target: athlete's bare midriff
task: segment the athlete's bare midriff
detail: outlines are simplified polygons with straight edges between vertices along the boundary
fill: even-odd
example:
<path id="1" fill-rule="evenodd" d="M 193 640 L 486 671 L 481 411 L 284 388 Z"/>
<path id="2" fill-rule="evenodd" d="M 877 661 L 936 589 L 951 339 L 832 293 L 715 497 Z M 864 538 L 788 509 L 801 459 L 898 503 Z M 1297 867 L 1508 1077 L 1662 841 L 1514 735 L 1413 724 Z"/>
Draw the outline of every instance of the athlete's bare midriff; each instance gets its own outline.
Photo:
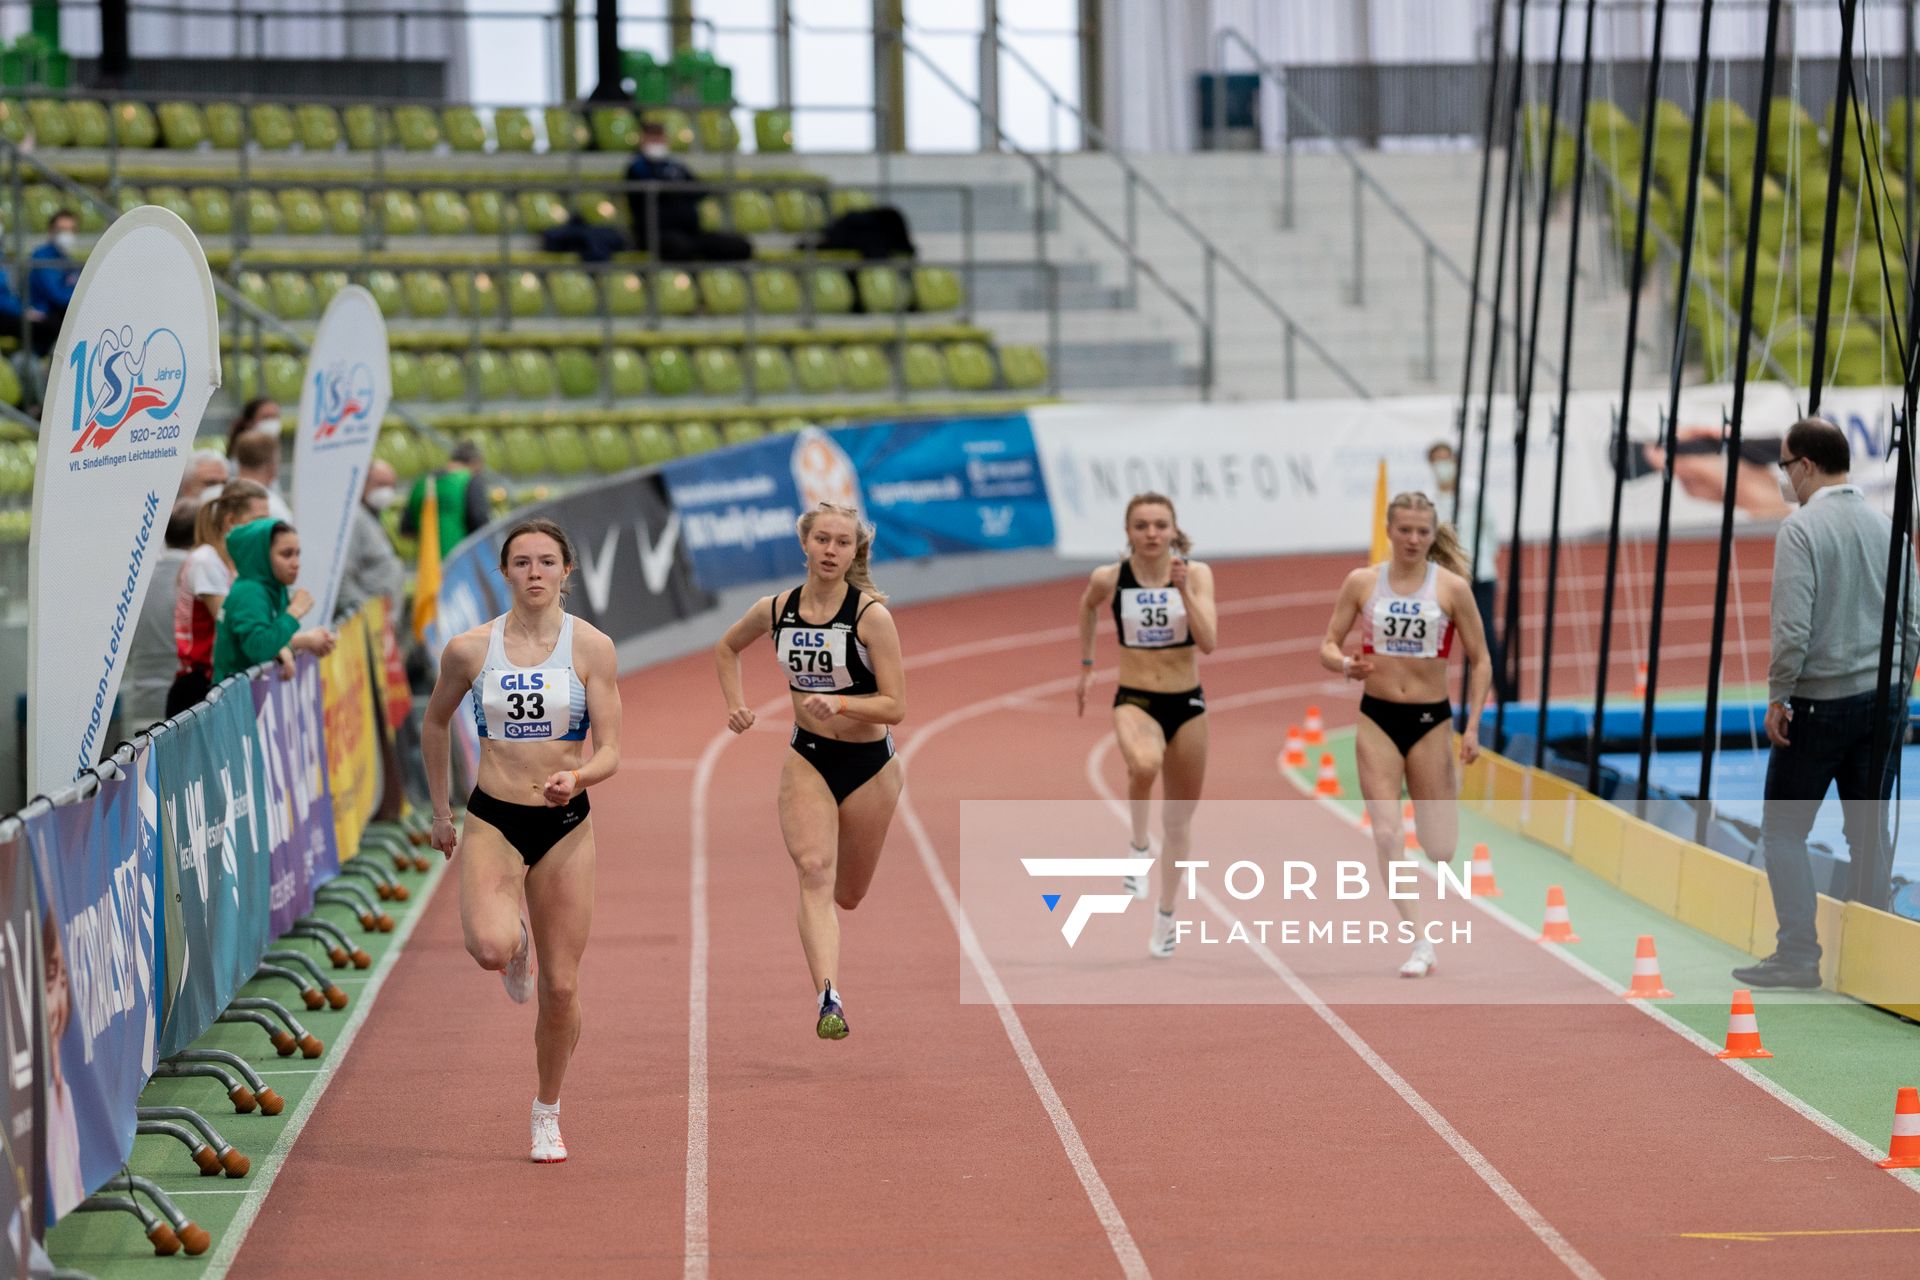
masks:
<path id="1" fill-rule="evenodd" d="M 1121 648 L 1117 679 L 1120 685 L 1149 692 L 1168 693 L 1184 692 L 1199 686 L 1197 650 L 1192 645 L 1161 650 L 1129 648 Z"/>

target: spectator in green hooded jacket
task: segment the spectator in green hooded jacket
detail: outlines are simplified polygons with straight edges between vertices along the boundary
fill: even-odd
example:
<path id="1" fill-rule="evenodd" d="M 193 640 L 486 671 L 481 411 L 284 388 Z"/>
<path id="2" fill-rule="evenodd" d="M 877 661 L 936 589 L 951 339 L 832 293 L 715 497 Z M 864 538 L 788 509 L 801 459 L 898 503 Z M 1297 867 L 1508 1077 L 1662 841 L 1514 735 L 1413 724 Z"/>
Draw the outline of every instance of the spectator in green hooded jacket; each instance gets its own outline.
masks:
<path id="1" fill-rule="evenodd" d="M 285 675 L 292 675 L 292 652 L 307 651 L 323 656 L 334 647 L 334 635 L 323 627 L 302 629 L 299 622 L 315 605 L 307 590 L 294 588 L 300 565 L 299 535 L 289 523 L 269 517 L 238 526 L 228 533 L 226 547 L 237 574 L 223 605 L 216 633 L 214 656 L 215 683 L 257 664 L 277 658 Z"/>

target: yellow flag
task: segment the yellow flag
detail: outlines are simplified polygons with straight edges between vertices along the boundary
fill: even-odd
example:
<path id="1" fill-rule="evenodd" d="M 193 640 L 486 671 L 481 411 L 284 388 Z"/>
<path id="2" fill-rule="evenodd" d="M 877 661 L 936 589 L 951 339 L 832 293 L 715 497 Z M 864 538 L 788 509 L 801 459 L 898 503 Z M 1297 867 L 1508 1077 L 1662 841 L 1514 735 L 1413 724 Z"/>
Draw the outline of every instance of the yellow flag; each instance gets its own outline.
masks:
<path id="1" fill-rule="evenodd" d="M 1386 530 L 1389 496 L 1387 461 L 1383 458 L 1379 462 L 1374 503 L 1372 533 L 1369 564 L 1377 564 L 1391 558 L 1391 548 Z"/>
<path id="2" fill-rule="evenodd" d="M 430 474 L 425 481 L 419 523 L 417 576 L 412 614 L 412 628 L 417 641 L 424 643 L 428 626 L 437 616 L 437 597 L 441 582 L 441 549 L 439 545 L 439 520 L 436 477 Z"/>

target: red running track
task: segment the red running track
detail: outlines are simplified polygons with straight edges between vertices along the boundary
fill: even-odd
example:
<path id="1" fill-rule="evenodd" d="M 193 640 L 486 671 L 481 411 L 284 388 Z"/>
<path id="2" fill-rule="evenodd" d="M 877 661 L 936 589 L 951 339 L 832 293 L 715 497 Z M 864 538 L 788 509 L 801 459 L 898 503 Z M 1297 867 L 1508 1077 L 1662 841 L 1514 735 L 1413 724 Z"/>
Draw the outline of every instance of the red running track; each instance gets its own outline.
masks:
<path id="1" fill-rule="evenodd" d="M 588 1023 L 565 1095 L 569 1164 L 540 1168 L 525 1161 L 531 1019 L 464 955 L 451 884 L 436 896 L 271 1193 L 233 1270 L 244 1277 L 381 1272 L 427 1276 L 983 1276 L 1692 1276 L 1717 1267 L 1755 1278 L 1911 1269 L 1911 1235 L 1788 1236 L 1765 1246 L 1679 1238 L 1686 1231 L 1920 1228 L 1920 1196 L 1735 1072 L 1521 940 L 1495 936 L 1478 959 L 1565 995 L 1565 1003 L 1508 1007 L 1345 1004 L 1323 1016 L 1297 999 L 1257 1006 L 995 1006 L 959 1003 L 960 941 L 937 880 L 958 884 L 958 802 L 984 797 L 1091 797 L 1086 761 L 1108 731 L 1106 713 L 1073 716 L 1075 583 L 1062 582 L 900 610 L 909 667 L 909 787 L 870 898 L 843 920 L 850 1040 L 817 1041 L 772 800 L 785 716 L 738 740 L 727 737 L 704 654 L 628 678 L 628 759 L 618 782 L 595 793 L 600 899 L 582 982 Z M 1282 725 L 1271 690 L 1324 685 L 1310 652 L 1347 559 L 1221 564 L 1222 649 L 1202 670 L 1214 712 L 1211 797 L 1274 798 Z M 706 819 L 706 1003 L 705 1197 L 688 1198 L 690 1109 L 691 843 L 697 808 Z M 1359 837 L 1326 813 L 1300 837 L 1360 850 Z M 747 668 L 753 697 L 784 700 L 764 656 Z M 1334 723 L 1351 716 L 1352 696 L 1321 695 Z M 1112 752 L 1101 753 L 1108 788 L 1121 784 Z"/>

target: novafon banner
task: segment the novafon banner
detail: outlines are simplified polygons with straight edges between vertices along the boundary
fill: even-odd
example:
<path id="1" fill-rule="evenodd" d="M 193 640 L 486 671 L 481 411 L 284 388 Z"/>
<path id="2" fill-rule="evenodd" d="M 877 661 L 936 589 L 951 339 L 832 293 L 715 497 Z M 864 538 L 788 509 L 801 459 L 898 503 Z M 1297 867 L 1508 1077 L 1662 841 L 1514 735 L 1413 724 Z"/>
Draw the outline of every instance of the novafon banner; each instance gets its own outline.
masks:
<path id="1" fill-rule="evenodd" d="M 283 679 L 275 666 L 252 679 L 252 700 L 264 765 L 266 833 L 270 846 L 269 914 L 271 935 L 283 936 L 312 905 L 314 887 L 339 873 L 323 730 L 323 703 L 318 660 L 308 653 L 297 656 L 294 679 Z"/>
<path id="2" fill-rule="evenodd" d="M 219 383 L 218 334 L 211 278 L 200 245 L 179 216 L 158 207 L 141 207 L 117 219 L 89 254 L 49 364 L 31 512 L 28 651 L 28 790 L 52 794 L 98 760 L 166 519 L 205 406 Z"/>
<path id="3" fill-rule="evenodd" d="M 30 815 L 25 822 L 45 917 L 42 929 L 45 1015 L 48 1051 L 43 1079 L 43 1127 L 48 1187 L 47 1221 L 56 1220 L 122 1168 L 132 1148 L 139 1095 L 155 1063 L 154 972 L 155 847 L 139 812 L 139 777 L 150 766 L 151 752 L 137 754 L 129 777 L 109 768 L 96 797 Z"/>
<path id="4" fill-rule="evenodd" d="M 22 828 L 15 824 L 12 835 L 0 841 L 0 984 L 4 984 L 3 1019 L 0 1023 L 0 1063 L 6 1064 L 4 1161 L 0 1161 L 0 1219 L 6 1226 L 0 1237 L 0 1278 L 27 1280 L 35 1238 L 39 1235 L 44 1164 L 35 1087 L 44 1072 L 43 996 L 46 975 L 41 960 L 41 939 L 46 920 L 39 909 L 31 859 Z"/>
<path id="5" fill-rule="evenodd" d="M 308 360 L 299 409 L 299 427 L 294 451 L 292 505 L 302 544 L 302 565 L 297 585 L 308 590 L 316 602 L 311 617 L 326 622 L 332 620 L 354 505 L 359 499 L 391 391 L 386 328 L 379 308 L 365 288 L 349 285 L 336 294 L 321 320 Z"/>

